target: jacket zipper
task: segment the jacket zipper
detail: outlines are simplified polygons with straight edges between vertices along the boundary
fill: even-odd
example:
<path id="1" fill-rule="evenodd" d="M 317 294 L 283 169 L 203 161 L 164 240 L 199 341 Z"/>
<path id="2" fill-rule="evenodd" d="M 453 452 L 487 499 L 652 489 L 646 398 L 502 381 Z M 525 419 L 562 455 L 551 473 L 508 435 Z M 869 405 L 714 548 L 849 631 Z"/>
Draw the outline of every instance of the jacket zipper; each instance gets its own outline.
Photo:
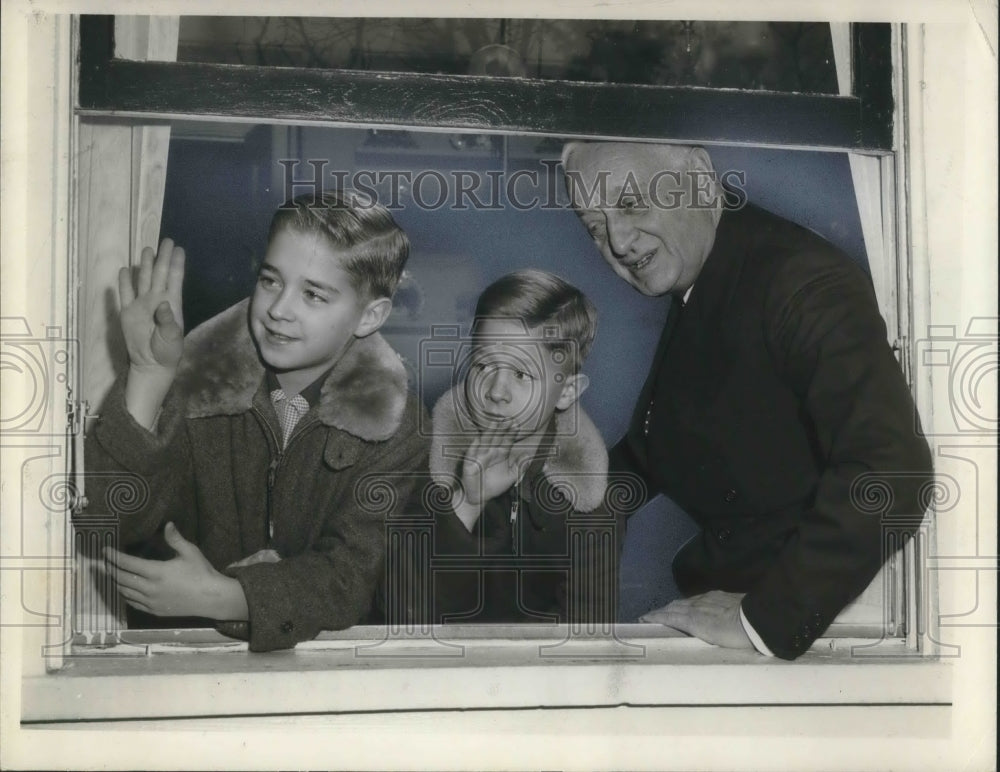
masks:
<path id="1" fill-rule="evenodd" d="M 512 553 L 518 554 L 518 545 L 517 522 L 519 511 L 519 484 L 515 483 L 513 487 L 513 498 L 511 504 L 509 520 L 510 524 L 512 544 Z"/>
<path id="2" fill-rule="evenodd" d="M 273 490 L 276 480 L 278 471 L 288 448 L 304 429 L 309 428 L 313 422 L 309 422 L 304 427 L 301 421 L 296 425 L 288 439 L 288 444 L 282 448 L 276 435 L 261 412 L 255 408 L 254 412 L 258 415 L 263 425 L 274 443 L 277 453 L 268 466 L 266 486 L 265 539 L 268 548 L 272 548 L 274 535 L 273 504 Z"/>
<path id="3" fill-rule="evenodd" d="M 266 513 L 266 524 L 265 537 L 268 549 L 272 547 L 274 532 L 274 526 L 272 514 L 273 489 L 277 474 L 277 470 L 284 455 L 283 450 L 279 450 L 278 454 L 269 464 L 267 476 Z"/>

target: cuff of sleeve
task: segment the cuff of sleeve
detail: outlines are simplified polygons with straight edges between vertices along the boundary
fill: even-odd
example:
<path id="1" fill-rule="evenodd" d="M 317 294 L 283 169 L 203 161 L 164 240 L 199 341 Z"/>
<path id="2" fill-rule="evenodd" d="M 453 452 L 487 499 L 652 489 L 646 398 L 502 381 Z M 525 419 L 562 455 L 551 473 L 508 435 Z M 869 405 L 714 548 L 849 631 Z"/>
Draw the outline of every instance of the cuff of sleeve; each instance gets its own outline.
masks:
<path id="1" fill-rule="evenodd" d="M 294 604 L 289 602 L 289 598 L 294 597 L 293 589 L 278 575 L 280 563 L 260 563 L 232 570 L 230 574 L 238 580 L 243 590 L 248 608 L 247 637 L 250 651 L 259 652 L 293 648 L 298 642 L 313 638 L 320 631 L 309 626 Z"/>
<path id="2" fill-rule="evenodd" d="M 250 636 L 249 627 L 249 623 L 245 621 L 225 621 L 225 622 L 216 622 L 215 629 L 222 634 L 232 638 L 245 641 L 249 641 Z"/>
<path id="3" fill-rule="evenodd" d="M 158 469 L 164 456 L 169 451 L 173 437 L 179 426 L 179 413 L 171 406 L 164 405 L 158 414 L 155 433 L 138 424 L 129 412 L 125 404 L 124 379 L 119 379 L 108 394 L 102 407 L 100 418 L 95 429 L 96 440 L 114 460 L 125 468 L 143 474 L 151 473 Z"/>
<path id="4" fill-rule="evenodd" d="M 759 653 L 772 658 L 774 655 L 750 623 L 745 615 L 741 604 L 739 611 L 739 618 L 744 630 L 754 647 Z"/>

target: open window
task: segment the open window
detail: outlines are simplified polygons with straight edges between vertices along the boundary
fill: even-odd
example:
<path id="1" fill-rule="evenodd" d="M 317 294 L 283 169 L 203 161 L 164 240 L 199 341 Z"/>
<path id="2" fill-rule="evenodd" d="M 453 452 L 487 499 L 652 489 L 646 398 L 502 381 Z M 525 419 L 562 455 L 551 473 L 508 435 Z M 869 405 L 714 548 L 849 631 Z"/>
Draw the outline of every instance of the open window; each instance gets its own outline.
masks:
<path id="1" fill-rule="evenodd" d="M 422 346 L 440 325 L 468 326 L 476 293 L 493 277 L 529 264 L 568 275 L 596 301 L 602 319 L 597 345 L 587 365 L 593 385 L 583 404 L 609 442 L 622 435 L 667 310 L 578 263 L 599 260 L 567 204 L 556 163 L 563 139 L 577 137 L 693 142 L 706 145 L 718 171 L 742 174 L 749 199 L 826 236 L 869 270 L 893 342 L 907 369 L 910 343 L 905 260 L 895 197 L 900 172 L 892 96 L 894 28 L 887 24 L 781 24 L 702 22 L 566 22 L 531 20 L 144 18 L 80 17 L 75 263 L 81 293 L 71 301 L 72 335 L 81 340 L 75 419 L 82 430 L 84 405 L 95 412 L 115 377 L 114 276 L 162 233 L 187 246 L 190 259 L 184 314 L 189 328 L 249 293 L 270 215 L 295 187 L 338 178 L 375 190 L 411 236 L 415 250 L 386 335 L 407 360 L 429 406 L 450 377 L 422 360 Z M 625 658 L 640 648 L 660 665 L 712 661 L 734 664 L 752 660 L 668 640 L 652 626 L 631 624 L 641 612 L 670 600 L 669 557 L 694 530 L 662 499 L 633 517 L 622 565 L 621 649 L 597 654 Z M 53 643 L 65 656 L 85 659 L 93 676 L 139 673 L 133 653 L 240 648 L 213 633 L 126 631 L 111 588 L 95 593 L 86 563 L 80 562 L 65 601 L 73 629 Z M 835 622 L 820 646 L 840 661 L 917 652 L 920 599 L 925 592 L 910 547 L 893 557 L 867 592 Z M 78 500 L 67 530 L 71 553 L 107 543 L 119 503 Z M 559 642 L 543 630 L 466 630 L 443 640 L 471 652 L 479 639 L 507 640 L 518 664 L 537 663 L 539 648 Z M 356 653 L 385 642 L 383 630 L 356 630 L 326 635 L 304 648 Z M 580 641 L 573 665 L 596 654 Z M 248 663 L 219 659 L 213 664 L 234 672 Z M 94 664 L 98 652 L 127 655 Z"/>

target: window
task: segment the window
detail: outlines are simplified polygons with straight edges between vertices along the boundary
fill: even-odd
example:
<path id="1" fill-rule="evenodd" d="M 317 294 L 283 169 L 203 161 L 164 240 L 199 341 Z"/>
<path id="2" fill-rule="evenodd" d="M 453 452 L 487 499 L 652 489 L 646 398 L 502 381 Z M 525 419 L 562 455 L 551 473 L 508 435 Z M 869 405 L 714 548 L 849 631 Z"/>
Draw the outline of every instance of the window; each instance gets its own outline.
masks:
<path id="1" fill-rule="evenodd" d="M 867 268 L 877 284 L 896 280 L 891 225 L 881 222 L 893 158 L 886 148 L 873 157 L 847 152 L 870 143 L 877 153 L 892 130 L 884 93 L 888 77 L 889 31 L 886 25 L 683 24 L 461 20 L 190 18 L 154 22 L 145 31 L 134 18 L 81 17 L 81 136 L 87 141 L 118 135 L 116 163 L 98 156 L 80 172 L 84 191 L 115 189 L 108 170 L 124 169 L 133 215 L 147 244 L 168 233 L 190 250 L 184 313 L 188 329 L 250 293 L 270 213 L 291 194 L 307 188 L 311 180 L 340 181 L 377 192 L 414 240 L 409 276 L 385 333 L 408 362 L 412 378 L 429 408 L 449 384 L 450 375 L 421 362 L 423 345 L 442 325 L 468 325 L 477 291 L 507 270 L 537 265 L 571 277 L 597 301 L 603 324 L 588 370 L 594 385 L 582 402 L 609 443 L 623 434 L 662 324 L 666 308 L 576 267 L 592 250 L 569 207 L 556 165 L 564 136 L 575 133 L 709 141 L 717 172 L 745 187 L 750 199 L 822 233 Z M 623 561 L 622 622 L 679 596 L 662 555 L 672 555 L 696 530 L 683 513 L 662 500 L 631 520 Z M 830 633 L 896 637 L 905 630 L 904 574 L 893 557 L 889 568 Z M 114 351 L 87 366 L 86 400 L 96 406 L 114 378 Z M 476 52 L 496 44 L 534 63 L 532 72 L 509 63 L 480 73 Z M 108 110 L 127 114 L 201 117 L 152 126 L 138 121 L 107 123 Z M 601 111 L 580 107 L 611 98 L 643 100 L 643 109 L 607 111 L 612 123 L 602 123 Z M 468 104 L 469 83 L 486 96 L 486 112 L 444 111 L 444 104 Z M 114 340 L 103 314 L 86 314 L 87 339 Z M 88 272 L 85 291 L 99 294 L 110 277 Z M 312 78 L 321 98 L 304 105 L 302 78 Z M 238 106 L 224 100 L 241 78 L 248 87 Z M 351 88 L 349 112 L 337 115 L 337 93 Z M 749 121 L 718 121 L 720 109 L 741 111 Z M 218 83 L 219 89 L 187 89 L 184 78 Z M 897 323 L 883 285 L 881 293 L 895 340 Z M 282 123 L 232 122 L 250 113 Z M 636 126 L 635 117 L 649 115 L 666 123 Z M 679 62 L 657 59 L 655 40 Z M 130 225 L 132 256 L 138 251 L 140 234 Z M 173 64 L 140 60 L 174 56 L 183 61 Z M 363 127 L 322 127 L 337 119 Z M 236 67 L 214 64 L 236 60 L 254 63 Z M 114 228 L 102 219 L 99 239 Z M 783 124 L 790 110 L 799 123 Z M 110 57 L 113 25 L 116 57 Z M 397 87 L 403 102 L 388 95 Z"/>
<path id="2" fill-rule="evenodd" d="M 608 135 L 705 141 L 721 157 L 755 158 L 763 168 L 790 154 L 853 180 L 857 190 L 877 191 L 876 204 L 858 212 L 850 227 L 835 235 L 851 250 L 867 254 L 877 289 L 882 280 L 883 309 L 898 329 L 903 350 L 914 345 L 905 333 L 911 321 L 907 318 L 905 276 L 895 276 L 895 254 L 904 231 L 896 226 L 895 184 L 901 171 L 894 162 L 891 121 L 886 120 L 884 96 L 889 80 L 881 80 L 883 117 L 876 119 L 879 101 L 855 85 L 853 95 L 705 93 L 676 86 L 657 86 L 651 91 L 584 82 L 564 91 L 537 82 L 491 82 L 496 102 L 486 111 L 450 118 L 443 109 L 467 82 L 404 73 L 398 77 L 400 92 L 412 95 L 397 102 L 371 87 L 379 76 L 369 72 L 288 73 L 233 70 L 233 93 L 253 93 L 248 103 L 233 99 L 222 105 L 195 86 L 228 73 L 207 64 L 187 65 L 94 58 L 83 52 L 80 94 L 81 148 L 88 141 L 113 149 L 108 153 L 127 169 L 125 187 L 89 184 L 89 209 L 80 210 L 78 235 L 81 281 L 85 291 L 114 284 L 108 278 L 157 227 L 146 215 L 157 210 L 158 186 L 170 185 L 170 160 L 184 151 L 195 154 L 198 141 L 241 146 L 260 140 L 271 155 L 308 160 L 310 141 L 321 144 L 354 136 L 354 153 L 376 157 L 407 154 L 402 134 L 408 133 L 420 152 L 447 139 L 452 152 L 480 153 L 489 160 L 496 144 L 504 146 L 507 160 L 528 157 L 547 137 Z M 67 690 L 94 686 L 83 673 L 79 682 L 51 680 L 32 693 L 28 720 L 63 720 L 78 715 L 73 709 L 51 712 Z M 914 682 L 909 697 L 923 705 L 947 703 L 949 689 L 938 681 L 929 693 L 916 685 L 922 678 L 877 664 L 867 673 L 877 673 L 860 701 L 875 701 L 881 677 L 894 679 L 893 684 Z M 607 675 L 615 665 L 587 668 L 580 663 L 592 655 L 581 649 L 570 667 L 587 682 L 581 693 L 547 703 L 583 705 L 598 679 Z M 151 666 L 138 658 L 124 658 L 121 663 L 88 664 L 86 673 L 126 679 L 162 666 L 162 658 Z M 75 335 L 86 341 L 101 324 L 100 305 L 83 296 L 73 302 L 72 319 L 84 319 Z M 324 94 L 348 84 L 361 96 L 348 111 L 319 99 L 294 101 L 287 96 L 301 90 Z M 756 664 L 779 676 L 746 700 L 781 702 L 781 688 L 791 688 L 798 678 L 784 675 L 778 663 Z M 111 371 L 90 346 L 82 351 L 84 396 Z M 640 641 L 665 662 L 698 662 L 705 652 L 658 646 L 644 632 Z M 120 233 L 96 227 L 100 213 L 118 208 L 133 213 Z M 825 698 L 837 690 L 845 674 L 834 655 L 829 675 L 816 686 Z M 634 106 L 641 92 L 643 109 L 630 111 L 650 117 L 624 132 L 621 105 Z M 113 708 L 107 700 L 92 714 L 106 718 L 134 715 L 135 705 Z M 672 694 L 668 703 L 678 705 L 700 688 L 695 678 Z M 546 688 L 557 689 L 566 682 L 538 669 L 524 669 L 522 676 L 549 678 Z M 319 676 L 333 691 L 346 685 L 344 670 Z M 513 110 L 511 106 L 546 102 L 560 104 L 559 111 Z M 232 659 L 221 665 L 231 685 L 245 663 Z M 108 20 L 81 19 L 85 42 L 91 24 L 108 31 Z M 741 120 L 723 122 L 717 118 L 721 110 L 734 110 Z M 502 647 L 486 646 L 478 661 L 485 662 Z M 145 162 L 157 154 L 168 157 L 165 168 Z M 867 59 L 857 56 L 854 63 L 855 82 Z M 441 108 L 431 120 L 420 117 L 427 106 Z M 194 670 L 208 668 L 204 660 L 187 660 Z M 173 146 L 164 154 L 167 120 Z M 116 175 L 115 170 L 95 166 L 94 174 Z M 868 34 L 863 25 L 853 33 L 856 42 Z M 315 701 L 315 710 L 329 710 L 331 702 Z M 803 687 L 791 700 L 808 702 Z M 902 691 L 894 691 L 891 701 L 908 700 Z M 198 138 L 198 133 L 225 135 L 214 139 Z M 337 635 L 324 642 L 337 651 Z M 882 262 L 872 261 L 878 247 L 882 248 Z M 199 646 L 197 637 L 182 644 L 190 648 Z M 392 706 L 384 701 L 370 709 L 384 710 Z M 590 111 L 576 110 L 582 103 L 595 105 Z M 888 37 L 888 27 L 871 33 Z M 319 129 L 318 124 L 335 124 L 333 129 Z M 808 121 L 823 124 L 813 132 Z M 55 331 L 44 340 L 59 339 Z M 149 645 L 164 646 L 161 638 Z M 285 87 L 294 80 L 298 89 Z"/>

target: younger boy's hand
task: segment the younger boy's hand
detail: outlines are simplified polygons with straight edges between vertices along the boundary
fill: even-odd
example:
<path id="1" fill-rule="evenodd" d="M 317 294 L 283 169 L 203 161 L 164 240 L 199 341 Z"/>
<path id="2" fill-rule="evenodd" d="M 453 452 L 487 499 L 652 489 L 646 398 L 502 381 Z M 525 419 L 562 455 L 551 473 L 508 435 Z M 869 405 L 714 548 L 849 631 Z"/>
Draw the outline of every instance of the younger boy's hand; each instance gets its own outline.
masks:
<path id="1" fill-rule="evenodd" d="M 514 436 L 510 431 L 491 431 L 478 435 L 466 451 L 461 467 L 461 489 L 452 493 L 452 509 L 468 531 L 472 532 L 486 502 L 507 490 L 519 480 L 521 458 L 513 452 Z"/>
<path id="2" fill-rule="evenodd" d="M 129 605 L 157 616 L 198 616 L 223 621 L 246 621 L 249 616 L 244 593 L 239 582 L 216 571 L 196 546 L 182 537 L 172 523 L 168 523 L 165 529 L 166 542 L 178 553 L 172 560 L 162 561 L 141 559 L 108 547 L 106 555 L 120 592 Z"/>
<path id="3" fill-rule="evenodd" d="M 518 461 L 512 453 L 514 440 L 512 432 L 496 430 L 482 433 L 477 436 L 467 450 L 462 465 L 462 483 L 465 499 L 470 505 L 481 508 L 486 502 L 508 490 L 518 480 L 520 471 Z"/>

